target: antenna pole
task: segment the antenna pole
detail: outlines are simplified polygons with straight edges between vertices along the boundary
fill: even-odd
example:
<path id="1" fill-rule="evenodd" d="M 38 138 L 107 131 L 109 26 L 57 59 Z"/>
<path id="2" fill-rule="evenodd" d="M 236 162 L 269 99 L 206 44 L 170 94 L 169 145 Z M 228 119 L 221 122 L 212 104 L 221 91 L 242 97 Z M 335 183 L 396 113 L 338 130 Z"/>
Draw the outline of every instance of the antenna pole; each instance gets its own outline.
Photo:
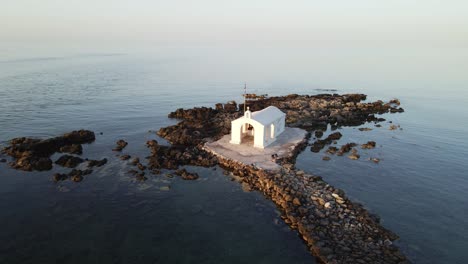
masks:
<path id="1" fill-rule="evenodd" d="M 247 97 L 246 90 L 246 81 L 244 84 L 244 114 L 246 110 L 246 95 Z"/>

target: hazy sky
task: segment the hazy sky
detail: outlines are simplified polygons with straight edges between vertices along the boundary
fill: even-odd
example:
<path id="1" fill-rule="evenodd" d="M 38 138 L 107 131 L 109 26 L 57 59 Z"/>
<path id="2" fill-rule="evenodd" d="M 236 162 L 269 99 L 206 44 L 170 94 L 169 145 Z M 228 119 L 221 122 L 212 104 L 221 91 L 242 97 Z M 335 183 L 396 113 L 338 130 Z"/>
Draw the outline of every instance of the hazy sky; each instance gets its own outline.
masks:
<path id="1" fill-rule="evenodd" d="M 64 45 L 76 43 L 90 45 L 138 45 L 142 46 L 161 45 L 244 45 L 273 46 L 277 45 L 296 46 L 371 46 L 375 45 L 410 46 L 432 46 L 453 48 L 468 47 L 468 0 L 419 0 L 358 0 L 334 1 L 292 0 L 288 1 L 266 0 L 194 0 L 190 1 L 176 0 L 132 0 L 0 0 L 0 43 L 11 43 L 26 47 L 30 45 Z"/>

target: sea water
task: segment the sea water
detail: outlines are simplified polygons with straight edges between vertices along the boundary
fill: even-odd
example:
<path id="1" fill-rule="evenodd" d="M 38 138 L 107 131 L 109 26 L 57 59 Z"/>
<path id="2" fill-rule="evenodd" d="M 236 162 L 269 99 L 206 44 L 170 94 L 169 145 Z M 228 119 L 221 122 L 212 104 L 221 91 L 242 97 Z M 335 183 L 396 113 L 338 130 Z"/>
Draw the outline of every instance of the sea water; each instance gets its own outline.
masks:
<path id="1" fill-rule="evenodd" d="M 468 116 L 465 105 L 468 101 L 466 51 L 452 54 L 429 51 L 383 53 L 377 50 L 335 52 L 300 50 L 222 50 L 200 49 L 158 50 L 150 54 L 129 53 L 55 54 L 44 56 L 9 56 L 0 60 L 0 144 L 5 145 L 9 139 L 22 136 L 46 138 L 83 128 L 96 131 L 96 142 L 84 146 L 83 157 L 98 159 L 106 158 L 110 161 L 77 184 L 69 181 L 54 183 L 52 173 L 68 171 L 59 167 L 47 172 L 16 172 L 0 162 L 0 220 L 1 232 L 0 263 L 314 263 L 313 258 L 297 234 L 283 223 L 275 206 L 258 192 L 246 192 L 220 169 L 189 167 L 200 174 L 200 179 L 193 181 L 149 175 L 146 182 L 136 182 L 127 172 L 131 167 L 124 161 L 119 160 L 111 150 L 119 138 L 130 142 L 123 152 L 142 159 L 150 154 L 144 143 L 152 138 L 166 145 L 155 133 L 158 129 L 178 122 L 167 118 L 169 112 L 181 107 L 208 106 L 231 100 L 241 101 L 245 81 L 249 92 L 272 95 L 364 92 L 370 100 L 399 98 L 405 111 L 401 114 L 386 114 L 380 128 L 371 123 L 362 125 L 372 131 L 360 131 L 355 127 L 345 127 L 338 129 L 344 136 L 337 143 L 377 141 L 377 148 L 370 150 L 360 150 L 361 158 L 356 161 L 334 155 L 330 161 L 322 161 L 325 152 L 313 153 L 308 149 L 299 155 L 296 167 L 322 177 L 331 184 L 344 190 L 349 197 L 380 216 L 382 224 L 400 236 L 397 244 L 414 263 L 465 263 L 468 258 L 468 201 L 467 150 Z M 374 157 L 382 160 L 377 165 L 368 159 Z M 391 124 L 400 126 L 398 130 L 388 130 Z"/>

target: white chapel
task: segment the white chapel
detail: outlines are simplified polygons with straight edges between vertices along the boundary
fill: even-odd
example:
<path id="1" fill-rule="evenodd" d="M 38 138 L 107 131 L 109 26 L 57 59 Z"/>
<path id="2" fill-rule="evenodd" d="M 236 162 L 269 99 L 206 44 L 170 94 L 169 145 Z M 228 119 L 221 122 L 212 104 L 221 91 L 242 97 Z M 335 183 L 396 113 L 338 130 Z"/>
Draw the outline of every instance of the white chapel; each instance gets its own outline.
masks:
<path id="1" fill-rule="evenodd" d="M 285 118 L 286 114 L 279 110 L 277 107 L 270 106 L 262 110 L 254 112 L 252 112 L 248 109 L 245 111 L 244 116 L 232 121 L 231 124 L 231 137 L 230 144 L 240 144 L 248 138 L 253 138 L 253 146 L 257 148 L 264 148 L 273 143 L 280 134 L 284 132 L 285 128 Z"/>

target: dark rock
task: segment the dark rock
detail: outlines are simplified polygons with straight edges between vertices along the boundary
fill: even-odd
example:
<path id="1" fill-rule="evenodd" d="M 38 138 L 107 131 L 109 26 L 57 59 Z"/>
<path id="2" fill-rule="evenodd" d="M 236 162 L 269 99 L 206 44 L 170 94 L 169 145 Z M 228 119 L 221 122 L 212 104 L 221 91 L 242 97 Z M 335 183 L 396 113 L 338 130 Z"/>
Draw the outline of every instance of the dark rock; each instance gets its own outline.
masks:
<path id="1" fill-rule="evenodd" d="M 311 151 L 315 153 L 321 152 L 319 151 L 325 147 L 325 144 L 320 141 L 315 141 L 317 142 L 314 142 L 311 148 Z"/>
<path id="2" fill-rule="evenodd" d="M 71 176 L 71 180 L 75 182 L 81 182 L 83 180 L 83 176 L 81 174 L 78 174 Z"/>
<path id="3" fill-rule="evenodd" d="M 198 166 L 211 167 L 216 165 L 217 161 L 215 157 L 211 154 L 205 151 L 199 146 L 195 147 L 173 146 L 165 146 L 159 145 L 156 141 L 152 140 L 147 142 L 147 146 L 151 152 L 151 156 L 147 158 L 148 160 L 148 166 L 150 170 L 171 169 L 177 169 L 181 165 L 194 165 Z"/>
<path id="4" fill-rule="evenodd" d="M 331 134 L 326 138 L 331 141 L 334 140 L 339 140 L 342 136 L 343 135 L 339 132 L 335 132 Z"/>
<path id="5" fill-rule="evenodd" d="M 121 139 L 122 140 L 118 140 L 116 143 L 116 147 L 113 149 L 111 150 L 116 151 L 122 151 L 128 144 L 127 142 Z"/>
<path id="6" fill-rule="evenodd" d="M 144 172 L 140 172 L 142 173 L 138 173 L 135 175 L 135 179 L 138 181 L 145 181 L 149 178 L 146 177 Z"/>
<path id="7" fill-rule="evenodd" d="M 404 109 L 402 108 L 390 108 L 390 113 L 403 113 L 404 111 Z"/>
<path id="8" fill-rule="evenodd" d="M 218 103 L 215 105 L 215 109 L 218 111 L 220 111 L 224 110 L 223 105 L 222 103 Z"/>
<path id="9" fill-rule="evenodd" d="M 62 155 L 56 162 L 55 160 L 55 164 L 57 164 L 63 167 L 74 168 L 78 165 L 85 161 L 84 160 L 78 157 L 67 155 Z"/>
<path id="10" fill-rule="evenodd" d="M 137 165 L 138 169 L 140 169 L 142 171 L 146 170 L 146 166 L 142 165 L 144 164 L 138 163 Z"/>
<path id="11" fill-rule="evenodd" d="M 315 137 L 317 138 L 321 138 L 323 136 L 324 132 L 321 130 L 316 130 L 315 133 Z"/>
<path id="12" fill-rule="evenodd" d="M 53 178 L 55 182 L 66 180 L 68 177 L 68 175 L 67 174 L 63 174 L 57 173 L 53 175 Z"/>
<path id="13" fill-rule="evenodd" d="M 67 175 L 72 176 L 76 175 L 80 175 L 82 176 L 87 175 L 92 173 L 92 170 L 88 169 L 84 170 L 80 170 L 74 169 Z"/>
<path id="14" fill-rule="evenodd" d="M 235 101 L 231 101 L 227 103 L 224 106 L 224 111 L 232 113 L 237 111 L 237 103 Z"/>
<path id="15" fill-rule="evenodd" d="M 332 249 L 327 247 L 322 247 L 324 248 L 320 248 L 320 253 L 324 255 L 325 256 L 327 256 L 333 253 L 333 250 Z"/>
<path id="16" fill-rule="evenodd" d="M 321 150 L 327 145 L 329 145 L 333 143 L 337 140 L 339 140 L 342 136 L 343 135 L 339 132 L 335 132 L 331 134 L 326 138 L 322 140 L 319 139 L 314 142 L 311 148 L 311 151 L 317 153 Z"/>
<path id="17" fill-rule="evenodd" d="M 34 171 L 32 170 L 40 171 L 44 171 L 51 170 L 52 168 L 52 161 L 50 158 L 46 157 L 39 157 L 35 156 L 30 152 L 25 152 L 24 151 L 23 156 L 19 157 L 14 161 L 9 163 L 10 166 L 15 169 L 26 171 Z"/>
<path id="18" fill-rule="evenodd" d="M 80 130 L 78 131 L 73 131 L 69 133 L 64 134 L 62 137 L 66 144 L 64 145 L 80 144 L 91 143 L 95 141 L 95 136 L 94 132 L 86 130 Z"/>
<path id="19" fill-rule="evenodd" d="M 297 198 L 292 199 L 294 200 L 292 201 L 295 206 L 300 206 L 301 204 L 300 200 L 296 197 Z"/>
<path id="20" fill-rule="evenodd" d="M 389 102 L 390 104 L 394 104 L 398 106 L 400 105 L 400 101 L 399 100 L 395 98 L 395 99 L 390 100 Z"/>
<path id="21" fill-rule="evenodd" d="M 107 159 L 105 158 L 101 160 L 89 160 L 88 162 L 88 166 L 89 168 L 94 167 L 100 167 L 107 163 Z"/>
<path id="22" fill-rule="evenodd" d="M 70 179 L 75 182 L 80 182 L 83 180 L 83 176 L 88 175 L 92 173 L 92 170 L 86 169 L 88 170 L 81 170 L 73 169 L 70 173 L 66 174 L 62 174 L 58 173 L 54 174 L 53 178 L 55 182 L 62 181 L 68 179 Z"/>
<path id="23" fill-rule="evenodd" d="M 64 148 L 67 149 L 66 146 L 75 145 L 94 142 L 95 138 L 94 132 L 86 130 L 79 130 L 70 132 L 58 137 L 50 138 L 45 140 L 21 137 L 10 140 L 10 145 L 4 148 L 2 152 L 16 159 L 10 163 L 11 168 L 28 171 L 37 170 L 39 171 L 52 169 L 52 163 L 50 156 Z"/>
<path id="24" fill-rule="evenodd" d="M 131 162 L 132 165 L 136 166 L 140 161 L 138 157 L 135 157 Z"/>
<path id="25" fill-rule="evenodd" d="M 362 144 L 361 147 L 363 149 L 371 149 L 375 148 L 376 144 L 377 143 L 373 141 L 369 141 L 365 144 Z"/>
<path id="26" fill-rule="evenodd" d="M 133 175 L 135 175 L 139 173 L 137 170 L 132 170 L 134 169 L 130 170 L 127 172 Z"/>
<path id="27" fill-rule="evenodd" d="M 119 157 L 121 158 L 119 159 L 124 160 L 128 160 L 132 157 L 129 155 L 123 155 Z"/>
<path id="28" fill-rule="evenodd" d="M 349 152 L 354 147 L 358 145 L 355 143 L 348 143 L 344 145 L 343 145 L 337 153 L 338 156 L 342 156 L 345 153 Z"/>
<path id="29" fill-rule="evenodd" d="M 195 180 L 199 178 L 199 175 L 196 173 L 191 173 L 187 171 L 185 170 L 187 169 L 182 169 L 175 171 L 175 174 L 182 177 L 182 179 L 187 180 Z"/>
<path id="30" fill-rule="evenodd" d="M 339 150 L 335 147 L 333 146 L 330 146 L 327 150 L 326 152 L 333 155 Z"/>
<path id="31" fill-rule="evenodd" d="M 1 160 L 0 158 L 0 163 L 6 163 L 7 161 L 7 160 L 2 158 Z"/>
<path id="32" fill-rule="evenodd" d="M 81 155 L 83 150 L 81 144 L 70 144 L 72 145 L 68 145 L 61 147 L 60 146 L 59 152 L 72 154 L 76 154 Z"/>

